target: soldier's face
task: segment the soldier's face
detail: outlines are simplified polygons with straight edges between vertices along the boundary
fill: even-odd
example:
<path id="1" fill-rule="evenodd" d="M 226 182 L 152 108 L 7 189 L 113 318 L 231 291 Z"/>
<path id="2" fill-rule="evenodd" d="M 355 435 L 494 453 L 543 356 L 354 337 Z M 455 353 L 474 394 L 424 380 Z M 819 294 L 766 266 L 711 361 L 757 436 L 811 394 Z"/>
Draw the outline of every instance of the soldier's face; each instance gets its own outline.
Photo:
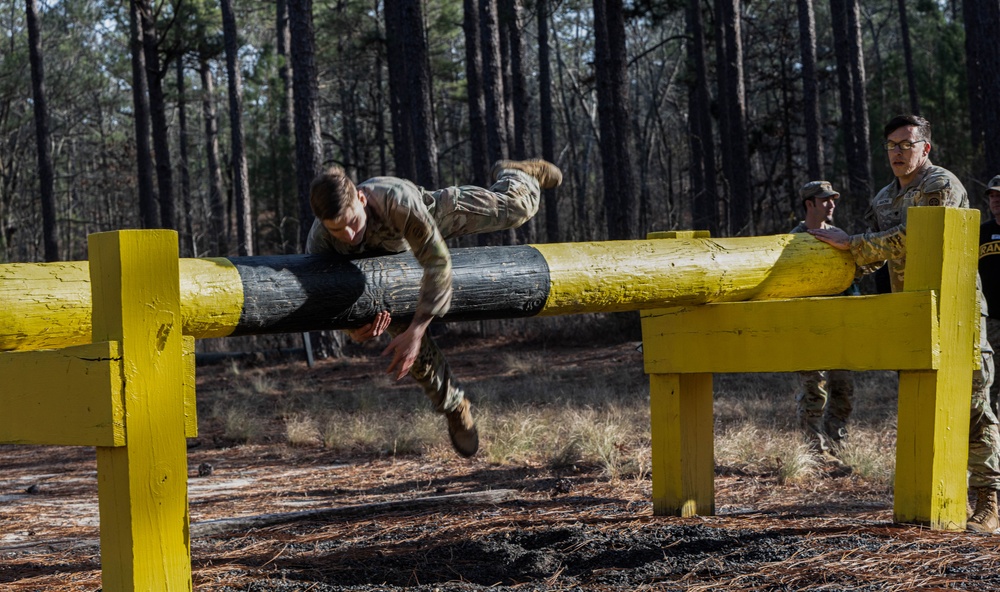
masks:
<path id="1" fill-rule="evenodd" d="M 922 141 L 917 126 L 905 126 L 895 129 L 886 139 L 896 144 L 895 148 L 887 152 L 890 165 L 894 174 L 901 182 L 905 184 L 912 180 L 916 172 L 926 162 L 931 146 L 929 141 Z M 903 141 L 918 142 L 908 150 L 904 150 L 897 145 Z"/>
<path id="2" fill-rule="evenodd" d="M 352 201 L 350 206 L 339 216 L 333 219 L 322 220 L 322 222 L 327 231 L 338 241 L 354 246 L 358 245 L 363 241 L 366 227 L 367 217 L 364 207 L 366 203 L 366 196 L 359 191 L 357 198 Z"/>
<path id="3" fill-rule="evenodd" d="M 996 219 L 1000 220 L 1000 191 L 994 190 L 989 191 L 989 207 L 991 212 Z"/>

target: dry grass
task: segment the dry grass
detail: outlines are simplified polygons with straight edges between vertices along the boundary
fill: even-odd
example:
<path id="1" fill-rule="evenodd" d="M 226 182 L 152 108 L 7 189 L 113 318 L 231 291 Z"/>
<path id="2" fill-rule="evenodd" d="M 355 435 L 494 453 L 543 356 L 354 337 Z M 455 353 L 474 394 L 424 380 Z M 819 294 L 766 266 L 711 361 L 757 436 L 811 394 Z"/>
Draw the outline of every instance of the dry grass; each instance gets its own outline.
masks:
<path id="1" fill-rule="evenodd" d="M 214 475 L 190 482 L 203 489 L 191 499 L 192 521 L 318 507 L 352 506 L 456 492 L 509 488 L 518 490 L 519 501 L 499 507 L 457 507 L 441 512 L 416 511 L 257 530 L 232 537 L 194 540 L 195 589 L 222 592 L 245 590 L 339 589 L 341 580 L 368 569 L 379 572 L 358 589 L 396 589 L 428 583 L 447 591 L 486 589 L 498 582 L 534 590 L 708 590 L 977 588 L 977 578 L 991 577 L 1000 556 L 990 538 L 892 526 L 891 491 L 894 465 L 896 386 L 894 373 L 858 373 L 855 409 L 842 458 L 854 468 L 853 476 L 833 478 L 810 455 L 795 420 L 795 374 L 717 375 L 715 379 L 716 516 L 687 519 L 652 517 L 648 385 L 634 343 L 598 349 L 471 343 L 444 347 L 474 406 L 482 439 L 480 455 L 472 460 L 457 459 L 449 445 L 444 422 L 409 379 L 397 384 L 384 376 L 384 360 L 366 357 L 324 361 L 309 371 L 301 361 L 267 367 L 241 363 L 199 368 L 199 446 L 190 452 L 190 465 L 215 464 Z M 92 591 L 100 586 L 95 516 L 69 525 L 65 501 L 96 500 L 93 453 L 47 449 L 35 455 L 4 452 L 7 479 L 43 472 L 43 494 L 0 509 L 0 530 L 41 544 L 6 554 L 0 568 L 0 589 Z M 505 565 L 490 565 L 498 550 L 524 550 Z M 528 558 L 556 557 L 551 570 L 532 571 Z M 499 568 L 515 572 L 479 582 L 477 572 Z M 59 485 L 69 470 L 83 486 Z M 582 538 L 544 543 L 559 532 Z M 21 492 L 30 482 L 12 481 Z M 622 585 L 601 584 L 622 577 Z"/>

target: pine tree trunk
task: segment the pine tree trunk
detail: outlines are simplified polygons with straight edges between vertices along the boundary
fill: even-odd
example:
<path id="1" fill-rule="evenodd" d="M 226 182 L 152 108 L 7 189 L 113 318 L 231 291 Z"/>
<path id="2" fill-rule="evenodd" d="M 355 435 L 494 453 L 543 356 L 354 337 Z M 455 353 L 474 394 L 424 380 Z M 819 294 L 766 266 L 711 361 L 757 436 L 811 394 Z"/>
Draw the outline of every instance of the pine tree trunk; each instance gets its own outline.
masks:
<path id="1" fill-rule="evenodd" d="M 483 87 L 483 66 L 481 50 L 481 38 L 479 26 L 479 6 L 477 0 L 463 0 L 463 26 L 466 45 L 466 78 L 469 114 L 469 135 L 472 169 L 471 183 L 482 186 L 488 185 L 489 168 L 485 112 L 485 101 Z M 543 85 L 542 92 L 546 90 Z"/>
<path id="2" fill-rule="evenodd" d="M 300 217 L 300 245 L 304 247 L 314 217 L 309 202 L 309 188 L 312 181 L 322 170 L 323 149 L 320 131 L 318 108 L 318 89 L 312 7 L 312 0 L 288 0 L 291 35 L 291 49 L 293 81 L 296 171 Z"/>
<path id="3" fill-rule="evenodd" d="M 627 84 L 627 62 L 623 7 L 621 0 L 594 0 L 595 46 L 595 72 L 597 80 L 597 96 L 600 133 L 600 148 L 604 181 L 604 199 L 606 211 L 606 222 L 609 241 L 637 238 L 637 213 L 629 143 L 628 89 Z"/>
<path id="4" fill-rule="evenodd" d="M 183 212 L 183 229 L 180 247 L 182 256 L 193 257 L 199 255 L 193 229 L 192 208 L 192 198 L 189 168 L 186 90 L 183 55 L 177 55 L 176 62 L 177 102 L 178 124 L 178 130 L 180 189 Z"/>
<path id="5" fill-rule="evenodd" d="M 164 72 L 160 66 L 157 31 L 153 9 L 148 0 L 139 0 L 140 11 L 143 34 L 143 47 L 146 66 L 153 146 L 154 150 L 161 228 L 176 229 L 173 183 L 165 101 L 163 89 Z"/>
<path id="6" fill-rule="evenodd" d="M 278 124 L 278 149 L 277 180 L 278 188 L 275 206 L 276 221 L 279 226 L 283 252 L 295 252 L 298 247 L 298 237 L 291 238 L 285 231 L 287 193 L 294 183 L 294 160 L 291 156 L 293 142 L 292 137 L 294 125 L 294 100 L 290 48 L 291 40 L 287 0 L 279 0 L 276 4 L 276 49 L 280 60 L 279 77 L 281 81 L 280 98 L 281 103 Z"/>
<path id="7" fill-rule="evenodd" d="M 249 256 L 253 254 L 251 201 L 249 191 L 244 128 L 242 116 L 242 80 L 238 58 L 238 40 L 236 23 L 231 0 L 221 0 L 223 27 L 227 66 L 231 137 L 233 196 L 236 206 L 238 252 L 240 256 Z"/>
<path id="8" fill-rule="evenodd" d="M 217 112 L 214 95 L 214 83 L 208 59 L 201 55 L 199 66 L 202 85 L 202 107 L 205 130 L 205 145 L 209 188 L 208 186 L 211 240 L 214 256 L 229 256 L 228 226 L 225 222 L 225 207 L 219 153 Z"/>
<path id="9" fill-rule="evenodd" d="M 720 111 L 720 124 L 722 132 L 722 159 L 728 194 L 728 227 L 730 235 L 753 234 L 751 177 L 747 143 L 745 95 L 743 76 L 740 0 L 716 0 L 717 51 Z"/>
<path id="10" fill-rule="evenodd" d="M 159 228 L 159 213 L 157 209 L 157 200 L 154 188 L 152 154 L 150 144 L 150 110 L 143 41 L 139 0 L 130 0 L 130 42 L 133 82 L 134 119 L 137 159 L 137 178 L 139 197 L 140 220 L 143 228 Z"/>
<path id="11" fill-rule="evenodd" d="M 59 246 L 56 219 L 56 202 L 54 190 L 54 175 L 50 143 L 49 118 L 44 80 L 44 72 L 37 4 L 36 0 L 26 0 L 26 19 L 28 30 L 34 118 L 36 130 L 37 158 L 39 170 L 40 195 L 43 223 L 44 261 L 51 262 L 59 260 Z"/>
<path id="12" fill-rule="evenodd" d="M 977 176 L 985 179 L 1000 171 L 1000 147 L 995 139 L 1000 137 L 1000 56 L 996 49 L 996 37 L 1000 21 L 1000 3 L 995 1 L 983 2 L 964 0 L 963 9 L 966 34 L 966 46 L 972 143 L 977 155 L 985 158 L 977 167 Z"/>
<path id="13" fill-rule="evenodd" d="M 688 121 L 689 129 L 688 133 L 691 156 L 690 170 L 692 187 L 692 223 L 694 229 L 709 230 L 712 236 L 719 236 L 719 199 L 716 182 L 717 176 L 715 145 L 710 112 L 711 96 L 708 80 L 704 30 L 700 0 L 689 0 L 686 13 L 687 21 L 689 67 L 694 74 L 688 97 L 689 116 Z"/>
<path id="14" fill-rule="evenodd" d="M 549 43 L 549 0 L 537 0 L 537 15 L 539 76 L 540 118 L 542 153 L 543 158 L 556 164 L 555 143 L 554 108 L 551 89 L 552 83 Z M 561 238 L 558 209 L 558 189 L 544 190 L 546 242 L 559 242 Z"/>
<path id="15" fill-rule="evenodd" d="M 798 0 L 798 12 L 802 66 L 803 96 L 803 118 L 806 134 L 806 151 L 808 176 L 810 180 L 824 180 L 824 152 L 821 132 L 822 128 L 816 68 L 816 36 L 813 0 Z"/>

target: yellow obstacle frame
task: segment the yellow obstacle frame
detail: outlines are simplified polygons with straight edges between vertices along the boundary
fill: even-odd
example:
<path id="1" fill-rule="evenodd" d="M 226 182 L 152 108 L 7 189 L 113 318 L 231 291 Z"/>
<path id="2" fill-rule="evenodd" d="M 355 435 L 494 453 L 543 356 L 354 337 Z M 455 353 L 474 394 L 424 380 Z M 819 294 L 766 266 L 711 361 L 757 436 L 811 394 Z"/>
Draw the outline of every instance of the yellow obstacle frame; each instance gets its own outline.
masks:
<path id="1" fill-rule="evenodd" d="M 908 209 L 907 264 L 904 292 L 876 296 L 815 298 L 713 304 L 644 311 L 642 321 L 645 369 L 650 376 L 654 514 L 688 516 L 714 513 L 714 464 L 712 374 L 718 372 L 776 372 L 831 369 L 900 371 L 894 499 L 894 520 L 948 530 L 964 529 L 966 522 L 968 439 L 972 370 L 978 366 L 979 310 L 975 295 L 979 211 L 931 206 Z"/>
<path id="2" fill-rule="evenodd" d="M 654 513 L 661 515 L 693 515 L 714 513 L 712 372 L 784 371 L 835 368 L 900 370 L 895 519 L 945 529 L 964 528 L 970 391 L 979 324 L 975 287 L 977 211 L 946 208 L 913 208 L 909 212 L 908 268 L 904 293 L 864 298 L 819 298 L 714 304 L 647 311 L 642 318 L 646 371 L 650 374 Z M 174 231 L 116 231 L 89 236 L 94 343 L 51 350 L 0 353 L 0 372 L 8 379 L 0 396 L 0 443 L 97 446 L 103 591 L 192 590 L 187 500 L 185 437 L 197 436 L 194 397 L 194 338 L 182 336 L 177 241 Z M 679 240 L 705 238 L 704 232 L 673 233 Z"/>
<path id="3" fill-rule="evenodd" d="M 198 435 L 194 399 L 194 339 L 181 336 L 177 235 L 172 231 L 116 231 L 88 236 L 93 297 L 93 343 L 53 350 L 0 353 L 0 372 L 6 379 L 0 398 L 0 439 L 4 443 L 97 446 L 102 578 L 104 592 L 188 591 L 192 589 L 189 533 L 188 528 L 186 438 Z"/>

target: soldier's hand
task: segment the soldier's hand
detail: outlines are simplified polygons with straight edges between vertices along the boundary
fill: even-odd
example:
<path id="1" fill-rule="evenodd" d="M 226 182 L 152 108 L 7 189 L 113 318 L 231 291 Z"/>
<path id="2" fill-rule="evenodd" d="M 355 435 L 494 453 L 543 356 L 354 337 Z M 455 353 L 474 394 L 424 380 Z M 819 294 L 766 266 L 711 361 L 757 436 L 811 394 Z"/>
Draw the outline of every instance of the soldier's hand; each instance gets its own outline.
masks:
<path id="1" fill-rule="evenodd" d="M 840 229 L 832 228 L 824 229 L 811 229 L 807 231 L 819 240 L 828 244 L 840 250 L 850 250 L 850 237 L 847 233 Z"/>
<path id="2" fill-rule="evenodd" d="M 359 328 L 349 331 L 349 335 L 353 341 L 360 343 L 381 335 L 389 327 L 391 316 L 388 311 L 382 311 L 377 313 L 372 323 L 367 324 Z"/>
<path id="3" fill-rule="evenodd" d="M 392 355 L 392 361 L 387 369 L 387 373 L 394 376 L 397 381 L 408 373 L 417 359 L 423 338 L 428 326 L 433 318 L 417 311 L 413 320 L 406 330 L 398 334 L 389 344 L 382 353 L 382 356 Z"/>

